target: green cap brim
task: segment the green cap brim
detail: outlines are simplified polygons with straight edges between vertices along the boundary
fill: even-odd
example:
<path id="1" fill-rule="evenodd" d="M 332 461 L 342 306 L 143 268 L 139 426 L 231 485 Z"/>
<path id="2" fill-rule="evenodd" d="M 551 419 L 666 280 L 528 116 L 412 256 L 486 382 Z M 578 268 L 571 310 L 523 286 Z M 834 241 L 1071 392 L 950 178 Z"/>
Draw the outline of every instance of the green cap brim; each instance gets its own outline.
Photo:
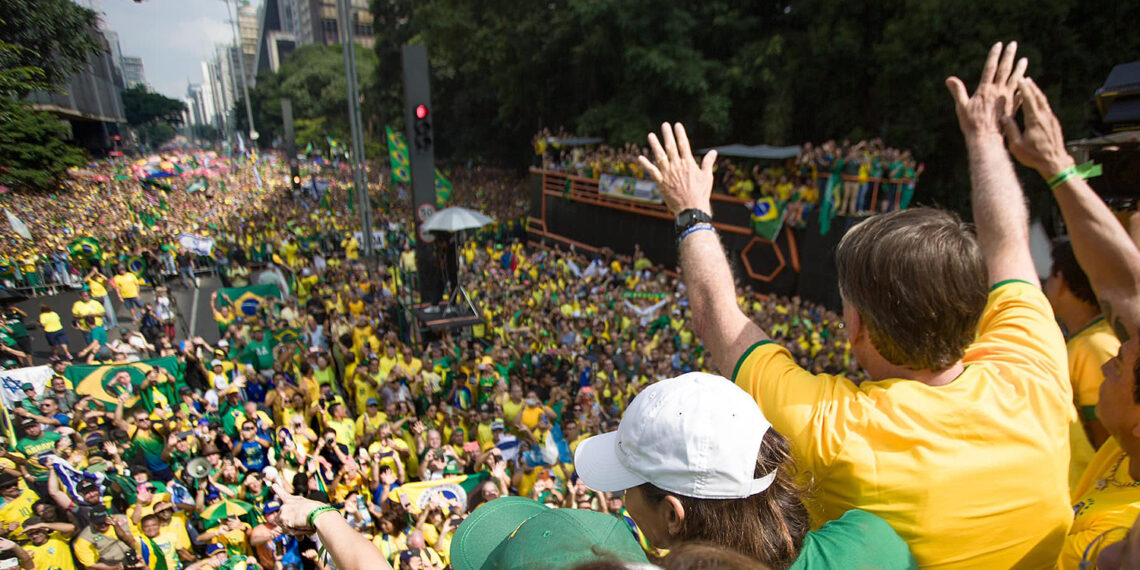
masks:
<path id="1" fill-rule="evenodd" d="M 451 544 L 451 562 L 455 570 L 479 570 L 493 550 L 526 520 L 550 509 L 529 498 L 509 496 L 499 498 L 481 505 L 462 522 L 456 531 Z"/>
<path id="2" fill-rule="evenodd" d="M 618 517 L 592 511 L 576 509 L 549 509 L 530 518 L 491 551 L 482 569 L 507 570 L 527 570 L 533 568 L 542 568 L 550 570 L 568 570 L 585 563 L 605 561 L 616 563 L 647 564 L 647 556 L 624 521 Z"/>

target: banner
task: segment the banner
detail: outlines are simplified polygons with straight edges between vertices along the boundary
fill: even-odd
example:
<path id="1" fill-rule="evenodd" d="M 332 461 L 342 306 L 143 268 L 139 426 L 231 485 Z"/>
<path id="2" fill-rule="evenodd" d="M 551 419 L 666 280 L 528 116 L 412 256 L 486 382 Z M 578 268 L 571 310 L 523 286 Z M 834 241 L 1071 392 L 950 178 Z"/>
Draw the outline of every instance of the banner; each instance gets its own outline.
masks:
<path id="1" fill-rule="evenodd" d="M 671 294 L 670 293 L 656 292 L 622 291 L 622 297 L 626 299 L 639 299 L 660 300 L 665 298 Z"/>
<path id="2" fill-rule="evenodd" d="M 390 127 L 386 126 L 386 130 L 393 183 L 410 183 L 410 178 L 409 155 L 407 146 L 402 133 L 394 132 Z"/>
<path id="3" fill-rule="evenodd" d="M 663 199 L 657 187 L 656 182 L 628 177 L 606 174 L 602 174 L 599 180 L 599 194 L 637 201 L 663 203 Z"/>
<path id="4" fill-rule="evenodd" d="M 137 387 L 142 384 L 147 373 L 155 367 L 164 370 L 178 382 L 182 378 L 177 357 L 167 356 L 159 358 L 131 362 L 100 365 L 70 365 L 63 374 L 75 387 L 76 393 L 82 396 L 90 396 L 105 405 L 108 410 L 113 410 L 118 404 L 118 396 L 125 393 L 128 397 L 125 406 L 130 408 L 141 401 L 151 410 L 152 405 L 148 394 L 137 394 Z"/>
<path id="5" fill-rule="evenodd" d="M 29 383 L 33 385 L 37 396 L 43 393 L 53 374 L 51 366 L 46 365 L 0 371 L 0 381 L 4 387 L 0 391 L 0 398 L 5 408 L 13 408 L 26 397 L 21 388 L 24 383 Z"/>
<path id="6" fill-rule="evenodd" d="M 216 241 L 212 238 L 186 233 L 178 235 L 178 243 L 192 253 L 199 255 L 208 256 L 212 254 L 212 250 Z"/>
<path id="7" fill-rule="evenodd" d="M 32 239 L 31 233 L 25 223 L 13 214 L 5 207 L 5 213 L 10 226 L 15 233 L 26 239 Z"/>
<path id="8" fill-rule="evenodd" d="M 755 201 L 750 208 L 751 216 L 750 216 L 752 228 L 757 235 L 771 241 L 775 240 L 784 222 L 786 211 L 783 207 L 783 202 L 778 202 L 770 197 L 762 197 Z"/>
<path id="9" fill-rule="evenodd" d="M 280 288 L 275 284 L 261 284 L 246 287 L 234 288 L 223 288 L 218 290 L 217 302 L 219 307 L 232 305 L 237 308 L 238 313 L 247 317 L 255 316 L 266 303 L 267 298 L 281 298 Z"/>
<path id="10" fill-rule="evenodd" d="M 467 510 L 467 495 L 488 478 L 488 474 L 484 472 L 479 474 L 454 476 L 432 481 L 417 482 L 405 484 L 389 492 L 389 500 L 399 503 L 401 495 L 406 496 L 410 506 L 410 511 L 417 514 L 433 500 L 437 497 L 441 497 L 446 501 L 456 503 L 463 513 Z"/>

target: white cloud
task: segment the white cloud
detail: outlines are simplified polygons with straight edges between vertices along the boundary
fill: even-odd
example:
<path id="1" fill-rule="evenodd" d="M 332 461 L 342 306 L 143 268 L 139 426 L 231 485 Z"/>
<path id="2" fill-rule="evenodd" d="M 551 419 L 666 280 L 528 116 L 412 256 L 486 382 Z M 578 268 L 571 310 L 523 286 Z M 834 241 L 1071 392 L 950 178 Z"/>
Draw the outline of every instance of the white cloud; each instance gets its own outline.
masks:
<path id="1" fill-rule="evenodd" d="M 187 82 L 198 83 L 202 81 L 200 62 L 213 54 L 215 43 L 231 43 L 233 38 L 226 3 L 221 0 L 145 0 L 141 3 L 118 0 L 109 0 L 98 7 L 103 13 L 107 27 L 119 33 L 123 54 L 142 57 L 148 82 L 155 91 L 180 99 L 185 96 Z"/>

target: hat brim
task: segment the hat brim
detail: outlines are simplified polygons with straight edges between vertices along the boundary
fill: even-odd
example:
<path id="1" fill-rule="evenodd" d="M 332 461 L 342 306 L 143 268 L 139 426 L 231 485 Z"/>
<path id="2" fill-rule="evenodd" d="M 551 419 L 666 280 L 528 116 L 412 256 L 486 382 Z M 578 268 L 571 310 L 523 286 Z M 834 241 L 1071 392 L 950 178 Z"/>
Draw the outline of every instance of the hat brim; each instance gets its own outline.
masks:
<path id="1" fill-rule="evenodd" d="M 508 496 L 499 498 L 481 505 L 462 522 L 456 531 L 451 544 L 451 561 L 455 570 L 479 570 L 495 548 L 515 531 L 527 520 L 550 509 L 545 506 L 529 498 Z"/>
<path id="2" fill-rule="evenodd" d="M 644 478 L 626 469 L 620 462 L 617 449 L 618 435 L 616 431 L 591 437 L 581 442 L 576 449 L 574 464 L 578 476 L 587 487 L 596 491 L 607 492 L 621 491 L 641 485 L 647 482 Z"/>

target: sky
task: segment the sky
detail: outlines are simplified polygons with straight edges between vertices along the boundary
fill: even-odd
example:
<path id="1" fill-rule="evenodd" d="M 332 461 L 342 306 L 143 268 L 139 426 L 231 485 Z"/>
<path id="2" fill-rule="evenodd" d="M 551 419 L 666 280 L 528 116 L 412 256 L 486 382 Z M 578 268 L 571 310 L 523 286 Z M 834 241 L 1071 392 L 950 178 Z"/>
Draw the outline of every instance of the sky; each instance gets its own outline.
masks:
<path id="1" fill-rule="evenodd" d="M 140 3 L 133 0 L 76 0 L 81 4 L 91 7 L 102 13 L 106 27 L 119 33 L 122 54 L 142 57 L 147 81 L 152 89 L 167 96 L 181 100 L 186 96 L 187 83 L 202 83 L 201 61 L 213 55 L 215 43 L 232 44 L 233 34 L 226 4 L 223 0 L 144 0 Z"/>

